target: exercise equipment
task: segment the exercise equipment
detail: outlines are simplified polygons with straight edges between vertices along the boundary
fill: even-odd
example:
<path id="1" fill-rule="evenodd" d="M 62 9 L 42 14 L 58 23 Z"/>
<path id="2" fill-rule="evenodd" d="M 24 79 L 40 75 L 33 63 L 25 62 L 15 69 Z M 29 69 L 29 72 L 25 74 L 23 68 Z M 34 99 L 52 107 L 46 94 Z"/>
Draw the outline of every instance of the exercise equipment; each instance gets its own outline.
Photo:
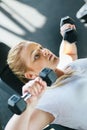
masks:
<path id="1" fill-rule="evenodd" d="M 2 130 L 2 127 L 0 122 L 0 130 Z"/>
<path id="2" fill-rule="evenodd" d="M 22 87 L 24 84 L 24 83 L 20 81 L 17 77 L 11 70 L 7 64 L 7 56 L 10 49 L 10 47 L 4 43 L 2 42 L 0 42 L 0 77 L 8 86 L 9 84 L 9 88 L 10 87 L 20 94 L 21 96 L 22 92 Z"/>
<path id="3" fill-rule="evenodd" d="M 63 35 L 63 40 L 65 40 L 72 44 L 72 43 L 77 42 L 77 31 L 74 29 L 70 29 L 70 28 L 66 30 L 65 29 L 64 37 Z M 71 24 L 75 24 L 74 20 L 70 17 L 68 16 L 61 18 L 60 25 L 60 27 L 64 25 L 65 24 L 70 23 Z"/>
<path id="4" fill-rule="evenodd" d="M 70 128 L 59 125 L 55 124 L 51 124 L 46 128 L 42 130 L 76 130 L 71 128 Z"/>
<path id="5" fill-rule="evenodd" d="M 8 100 L 8 108 L 14 113 L 19 115 L 25 110 L 27 105 L 26 101 L 24 101 L 24 99 L 29 98 L 31 95 L 29 93 L 25 94 L 25 95 L 21 97 L 17 95 L 12 95 Z M 56 73 L 51 69 L 47 68 L 45 68 L 40 72 L 39 77 L 41 77 L 47 84 L 47 86 L 51 86 L 53 82 L 54 83 L 58 77 Z"/>

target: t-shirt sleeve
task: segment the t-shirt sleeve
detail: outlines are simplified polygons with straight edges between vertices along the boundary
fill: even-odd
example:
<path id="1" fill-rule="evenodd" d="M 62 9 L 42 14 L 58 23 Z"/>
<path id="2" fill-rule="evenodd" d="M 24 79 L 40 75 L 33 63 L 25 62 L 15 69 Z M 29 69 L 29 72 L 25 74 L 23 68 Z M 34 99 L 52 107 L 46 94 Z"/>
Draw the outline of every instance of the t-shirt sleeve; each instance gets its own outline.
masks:
<path id="1" fill-rule="evenodd" d="M 60 104 L 57 99 L 57 97 L 55 93 L 56 90 L 54 89 L 55 90 L 49 89 L 51 90 L 47 90 L 39 101 L 36 107 L 36 108 L 44 111 L 47 112 L 51 113 L 55 118 L 57 117 Z"/>

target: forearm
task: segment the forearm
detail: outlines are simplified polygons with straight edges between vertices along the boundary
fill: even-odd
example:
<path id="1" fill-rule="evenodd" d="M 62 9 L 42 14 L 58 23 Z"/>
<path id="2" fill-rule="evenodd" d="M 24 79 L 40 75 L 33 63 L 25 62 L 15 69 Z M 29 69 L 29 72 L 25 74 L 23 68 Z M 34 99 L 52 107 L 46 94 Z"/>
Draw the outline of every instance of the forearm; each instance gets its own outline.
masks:
<path id="1" fill-rule="evenodd" d="M 77 53 L 77 47 L 75 42 L 71 44 L 68 42 L 64 40 L 62 40 L 60 47 L 59 53 L 59 57 L 61 57 L 65 55 L 69 55 L 72 59 L 73 60 L 77 59 L 78 58 Z"/>
<path id="2" fill-rule="evenodd" d="M 21 115 L 15 115 L 17 114 L 13 115 L 13 116 L 9 121 L 6 126 L 5 129 L 6 130 L 28 130 L 29 120 L 33 111 L 33 110 L 30 106 L 28 107 L 27 108 Z"/>
<path id="3" fill-rule="evenodd" d="M 77 40 L 77 34 L 76 27 L 75 27 L 73 19 L 68 16 L 63 18 L 62 17 L 60 24 L 61 22 L 60 26 L 61 24 L 60 29 L 61 36 L 63 37 L 63 39 L 60 46 L 59 55 L 59 56 L 62 60 L 63 59 L 65 55 L 66 56 L 70 58 L 68 59 L 75 60 L 78 58 L 77 53 L 77 48 L 76 44 Z"/>

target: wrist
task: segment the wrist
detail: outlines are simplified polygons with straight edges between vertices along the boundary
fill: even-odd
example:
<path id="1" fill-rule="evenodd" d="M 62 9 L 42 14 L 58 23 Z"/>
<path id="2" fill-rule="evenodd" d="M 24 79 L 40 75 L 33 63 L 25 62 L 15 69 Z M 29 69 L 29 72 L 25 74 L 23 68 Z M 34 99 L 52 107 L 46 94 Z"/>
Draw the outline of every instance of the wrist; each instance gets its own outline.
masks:
<path id="1" fill-rule="evenodd" d="M 67 30 L 66 30 L 64 34 L 63 39 L 64 40 L 70 43 L 70 44 L 78 42 L 77 41 L 77 31 L 74 29 L 69 29 Z"/>

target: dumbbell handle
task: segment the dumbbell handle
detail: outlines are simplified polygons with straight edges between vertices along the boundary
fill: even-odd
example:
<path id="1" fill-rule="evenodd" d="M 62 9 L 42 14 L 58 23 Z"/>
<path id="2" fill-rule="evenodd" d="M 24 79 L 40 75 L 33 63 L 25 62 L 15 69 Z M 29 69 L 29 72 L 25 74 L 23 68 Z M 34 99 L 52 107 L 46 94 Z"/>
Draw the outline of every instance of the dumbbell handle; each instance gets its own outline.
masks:
<path id="1" fill-rule="evenodd" d="M 25 100 L 31 97 L 31 94 L 28 92 L 27 92 L 22 96 L 20 97 L 24 99 L 25 99 Z"/>

